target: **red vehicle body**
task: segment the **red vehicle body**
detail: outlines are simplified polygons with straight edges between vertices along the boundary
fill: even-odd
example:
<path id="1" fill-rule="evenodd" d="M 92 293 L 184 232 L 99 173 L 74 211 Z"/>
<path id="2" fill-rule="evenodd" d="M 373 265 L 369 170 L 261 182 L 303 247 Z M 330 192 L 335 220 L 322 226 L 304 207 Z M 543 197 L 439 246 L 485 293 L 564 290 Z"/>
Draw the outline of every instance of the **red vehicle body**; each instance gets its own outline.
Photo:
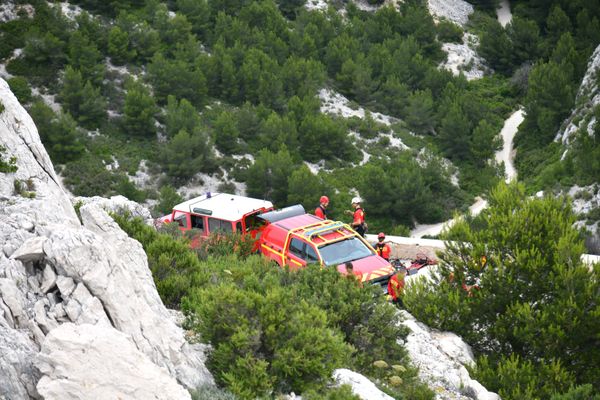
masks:
<path id="1" fill-rule="evenodd" d="M 273 210 L 273 205 L 269 201 L 222 193 L 208 193 L 201 196 L 176 205 L 171 214 L 162 217 L 157 220 L 157 224 L 175 222 L 179 225 L 179 229 L 184 232 L 194 229 L 198 232 L 200 238 L 207 237 L 212 233 L 218 232 L 223 233 L 230 233 L 237 232 L 243 234 L 256 232 L 265 222 L 258 218 L 259 214 Z"/>
<path id="2" fill-rule="evenodd" d="M 313 215 L 306 214 L 301 206 L 296 206 L 285 209 L 264 214 L 259 217 L 269 221 L 259 239 L 258 249 L 262 254 L 271 259 L 281 266 L 287 266 L 293 269 L 303 267 L 310 263 L 316 263 L 326 267 L 333 267 L 342 273 L 346 273 L 345 262 L 353 262 L 353 273 L 358 276 L 360 281 L 379 284 L 386 293 L 388 281 L 395 271 L 388 261 L 377 255 L 372 246 L 349 226 L 343 223 L 329 220 L 323 220 Z"/>

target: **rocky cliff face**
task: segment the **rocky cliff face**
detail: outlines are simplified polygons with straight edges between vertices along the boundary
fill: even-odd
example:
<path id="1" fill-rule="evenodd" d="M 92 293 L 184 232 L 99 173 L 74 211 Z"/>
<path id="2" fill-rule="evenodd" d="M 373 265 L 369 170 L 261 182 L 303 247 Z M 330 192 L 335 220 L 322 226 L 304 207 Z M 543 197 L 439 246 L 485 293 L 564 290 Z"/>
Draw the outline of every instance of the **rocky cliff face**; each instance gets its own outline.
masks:
<path id="1" fill-rule="evenodd" d="M 10 91 L 5 81 L 0 78 L 0 100 L 4 109 L 0 115 L 0 146 L 4 147 L 3 160 L 16 157 L 17 172 L 0 174 L 0 398 L 13 399 L 43 398 L 48 399 L 99 398 L 90 393 L 105 393 L 104 398 L 191 398 L 186 389 L 214 383 L 205 366 L 202 345 L 191 345 L 185 341 L 184 332 L 172 319 L 158 296 L 141 245 L 128 237 L 108 215 L 104 208 L 127 207 L 143 215 L 138 206 L 121 198 L 109 200 L 92 199 L 80 208 L 81 223 L 69 199 L 62 189 L 32 120 Z"/>
<path id="2" fill-rule="evenodd" d="M 600 103 L 600 86 L 599 81 L 600 75 L 600 44 L 595 50 L 588 63 L 587 69 L 577 94 L 576 101 L 576 106 L 557 134 L 554 141 L 561 141 L 564 145 L 568 145 L 579 131 L 581 133 L 586 128 L 588 133 L 591 134 L 596 123 L 596 119 L 594 115 L 594 110 Z"/>

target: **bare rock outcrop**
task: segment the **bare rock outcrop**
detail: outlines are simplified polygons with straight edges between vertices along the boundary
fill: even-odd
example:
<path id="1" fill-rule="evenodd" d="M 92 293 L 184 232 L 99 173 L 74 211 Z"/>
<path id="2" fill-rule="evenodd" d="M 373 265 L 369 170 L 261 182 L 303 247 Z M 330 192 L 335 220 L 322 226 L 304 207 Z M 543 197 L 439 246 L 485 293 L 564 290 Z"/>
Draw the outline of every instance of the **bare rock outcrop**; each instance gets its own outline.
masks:
<path id="1" fill-rule="evenodd" d="M 600 73 L 600 44 L 595 50 L 589 60 L 586 72 L 579 87 L 576 99 L 576 106 L 569 117 L 563 124 L 556 136 L 554 141 L 561 141 L 563 145 L 567 145 L 572 142 L 575 136 L 580 132 L 586 130 L 588 134 L 592 135 L 595 124 L 597 123 L 594 114 L 594 110 L 600 103 L 600 86 L 597 79 Z"/>
<path id="2" fill-rule="evenodd" d="M 106 212 L 126 208 L 143 217 L 148 215 L 138 206 L 124 198 L 92 199 L 80 208 L 82 225 L 69 198 L 61 186 L 31 118 L 20 105 L 4 80 L 0 79 L 0 99 L 3 107 L 0 116 L 0 156 L 4 161 L 15 158 L 16 172 L 0 172 L 0 399 L 56 398 L 66 399 L 85 398 L 165 398 L 167 386 L 120 387 L 117 382 L 144 382 L 136 379 L 141 371 L 132 366 L 142 366 L 170 377 L 176 393 L 207 384 L 213 384 L 213 379 L 205 367 L 203 346 L 186 342 L 185 333 L 176 323 L 160 300 L 149 269 L 146 256 L 140 244 L 126 235 Z M 69 375 L 60 373 L 63 361 L 80 354 L 68 354 L 78 348 L 91 349 L 99 343 L 109 350 L 98 351 L 93 362 L 108 366 L 114 363 L 124 339 L 136 352 L 132 364 L 123 364 L 118 380 L 107 380 L 101 368 L 88 368 L 84 362 L 70 366 Z M 55 397 L 53 388 L 66 385 L 64 376 L 77 377 L 100 393 L 105 390 L 108 397 L 91 396 L 78 397 L 77 391 L 65 390 Z M 37 369 L 34 363 L 40 348 L 44 349 Z"/>
<path id="3" fill-rule="evenodd" d="M 461 338 L 450 332 L 440 332 L 430 328 L 419 322 L 406 311 L 402 311 L 403 323 L 410 331 L 405 346 L 414 365 L 419 368 L 419 377 L 435 391 L 437 399 L 451 400 L 466 400 L 470 399 L 483 400 L 501 400 L 498 395 L 488 391 L 478 382 L 471 378 L 465 366 L 475 364 L 471 349 Z"/>
<path id="4" fill-rule="evenodd" d="M 55 329 L 47 336 L 38 359 L 37 365 L 43 376 L 36 387 L 45 400 L 80 399 L 170 399 L 191 399 L 190 394 L 178 384 L 166 371 L 150 361 L 130 340 L 128 336 L 109 326 L 79 325 L 67 323 Z M 90 380 L 89 370 L 94 371 L 94 381 Z"/>

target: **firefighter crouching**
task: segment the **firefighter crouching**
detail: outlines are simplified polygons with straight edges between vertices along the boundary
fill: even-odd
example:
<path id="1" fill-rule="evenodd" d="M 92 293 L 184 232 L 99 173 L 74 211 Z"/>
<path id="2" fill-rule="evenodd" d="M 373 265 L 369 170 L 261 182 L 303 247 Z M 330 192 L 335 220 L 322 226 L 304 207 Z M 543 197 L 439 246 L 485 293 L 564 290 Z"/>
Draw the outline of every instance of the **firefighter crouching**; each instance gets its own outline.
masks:
<path id="1" fill-rule="evenodd" d="M 402 305 L 402 299 L 403 291 L 405 284 L 406 268 L 400 268 L 390 279 L 388 283 L 388 295 L 392 303 Z"/>
<path id="2" fill-rule="evenodd" d="M 388 261 L 390 260 L 391 248 L 388 243 L 384 242 L 385 238 L 385 234 L 381 231 L 378 235 L 378 241 L 375 245 L 374 247 L 378 255 Z"/>

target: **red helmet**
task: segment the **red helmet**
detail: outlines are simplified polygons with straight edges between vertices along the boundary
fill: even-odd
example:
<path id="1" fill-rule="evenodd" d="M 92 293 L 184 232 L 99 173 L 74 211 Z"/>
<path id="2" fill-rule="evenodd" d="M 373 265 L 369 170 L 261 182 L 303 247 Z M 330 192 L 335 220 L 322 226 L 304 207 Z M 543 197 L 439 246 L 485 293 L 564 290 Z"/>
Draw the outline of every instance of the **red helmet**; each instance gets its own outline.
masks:
<path id="1" fill-rule="evenodd" d="M 329 203 L 329 198 L 326 196 L 321 196 L 320 199 L 320 203 Z"/>
<path id="2" fill-rule="evenodd" d="M 378 235 L 378 239 L 385 238 L 385 234 L 382 232 L 381 231 Z"/>

